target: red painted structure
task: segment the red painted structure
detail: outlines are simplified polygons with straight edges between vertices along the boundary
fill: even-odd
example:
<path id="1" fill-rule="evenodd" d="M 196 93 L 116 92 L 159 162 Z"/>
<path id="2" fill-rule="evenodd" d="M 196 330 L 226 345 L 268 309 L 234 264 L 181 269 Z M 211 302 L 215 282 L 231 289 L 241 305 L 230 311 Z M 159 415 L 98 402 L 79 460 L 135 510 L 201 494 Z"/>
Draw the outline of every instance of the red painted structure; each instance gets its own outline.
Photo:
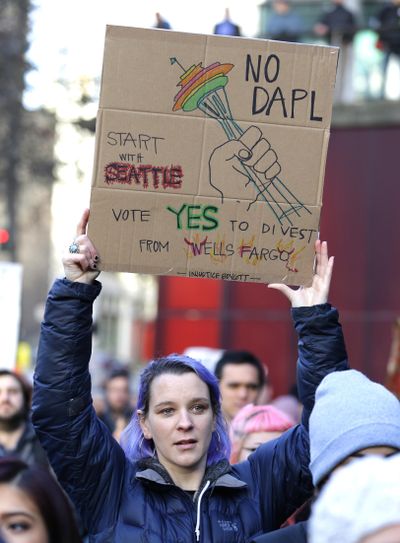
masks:
<path id="1" fill-rule="evenodd" d="M 352 366 L 363 371 L 373 379 L 384 381 L 390 348 L 392 324 L 400 313 L 400 247 L 398 241 L 400 230 L 400 127 L 332 129 L 327 162 L 323 209 L 321 223 L 321 238 L 329 241 L 330 253 L 336 256 L 331 299 L 332 303 L 339 308 Z M 265 285 L 198 279 L 163 277 L 160 281 L 159 311 L 156 325 L 155 354 L 178 352 L 189 346 L 206 346 L 228 348 L 243 348 L 251 350 L 268 365 L 276 394 L 284 393 L 295 380 L 296 340 L 291 323 L 288 303 L 280 293 L 268 290 Z"/>

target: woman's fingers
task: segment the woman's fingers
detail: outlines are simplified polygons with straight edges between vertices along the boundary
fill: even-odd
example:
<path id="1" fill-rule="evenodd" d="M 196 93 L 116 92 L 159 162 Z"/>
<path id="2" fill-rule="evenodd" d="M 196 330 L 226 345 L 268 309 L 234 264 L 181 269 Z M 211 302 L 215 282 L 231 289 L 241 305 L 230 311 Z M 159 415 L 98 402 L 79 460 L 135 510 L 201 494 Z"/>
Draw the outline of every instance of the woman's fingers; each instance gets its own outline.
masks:
<path id="1" fill-rule="evenodd" d="M 323 275 L 319 277 L 315 276 L 316 277 L 315 288 L 315 295 L 316 293 L 315 303 L 325 303 L 328 301 L 332 274 L 334 261 L 334 257 L 330 257 L 325 268 Z"/>
<path id="2" fill-rule="evenodd" d="M 78 224 L 76 233 L 77 237 L 86 234 L 87 226 L 89 218 L 90 210 L 86 208 L 83 213 L 81 218 Z"/>
<path id="3" fill-rule="evenodd" d="M 79 266 L 83 272 L 84 271 L 85 271 L 91 267 L 90 264 L 90 259 L 87 254 L 83 253 L 75 253 L 73 254 L 67 253 L 64 258 L 64 263 L 67 265 Z"/>
<path id="4" fill-rule="evenodd" d="M 96 269 L 99 258 L 97 254 L 97 251 L 87 234 L 86 235 L 88 222 L 89 219 L 90 211 L 87 207 L 84 211 L 78 224 L 76 232 L 76 237 L 74 241 L 79 247 L 79 254 L 85 254 L 88 264 L 87 268 Z M 79 263 L 83 263 L 82 261 Z"/>
<path id="5" fill-rule="evenodd" d="M 328 246 L 326 241 L 321 242 L 320 240 L 317 240 L 315 245 L 316 259 L 316 275 L 319 277 L 323 277 L 326 271 L 327 266 L 328 262 Z"/>
<path id="6" fill-rule="evenodd" d="M 96 249 L 88 237 L 86 235 L 76 238 L 75 243 L 77 243 L 79 247 L 79 253 L 86 256 L 91 268 L 97 269 L 97 263 L 99 260 Z"/>
<path id="7" fill-rule="evenodd" d="M 272 283 L 267 285 L 268 287 L 279 291 L 283 293 L 289 300 L 290 301 L 292 301 L 293 293 L 294 292 L 291 288 L 284 284 L 278 283 Z"/>
<path id="8" fill-rule="evenodd" d="M 67 265 L 71 266 L 77 266 L 84 272 L 88 270 L 97 269 L 97 265 L 99 260 L 95 249 L 86 236 L 80 236 L 82 237 L 76 238 L 75 242 L 79 248 L 79 253 L 74 253 L 66 252 L 63 258 L 63 262 Z"/>
<path id="9" fill-rule="evenodd" d="M 328 257 L 328 244 L 324 241 L 316 240 L 315 244 L 316 262 L 316 271 L 313 278 L 312 285 L 308 287 L 303 286 L 298 289 L 294 289 L 284 284 L 276 283 L 267 285 L 268 287 L 282 292 L 289 300 L 293 307 L 303 306 L 309 306 L 327 302 L 329 294 L 330 285 L 334 262 L 334 257 Z"/>
<path id="10" fill-rule="evenodd" d="M 315 242 L 315 253 L 316 261 L 315 274 L 318 275 L 320 274 L 321 266 L 321 242 L 318 238 Z"/>
<path id="11" fill-rule="evenodd" d="M 334 262 L 334 258 L 335 257 L 331 256 L 328 261 L 325 276 L 325 281 L 329 291 L 329 288 L 330 284 L 333 270 Z"/>
<path id="12" fill-rule="evenodd" d="M 327 274 L 332 273 L 332 269 L 331 269 L 333 264 L 330 264 L 331 258 L 329 258 L 328 254 L 328 250 L 327 243 L 323 241 L 321 248 L 321 260 L 320 265 L 319 274 L 318 274 L 321 279 L 325 281 L 327 278 Z M 330 276 L 329 279 L 330 281 Z"/>

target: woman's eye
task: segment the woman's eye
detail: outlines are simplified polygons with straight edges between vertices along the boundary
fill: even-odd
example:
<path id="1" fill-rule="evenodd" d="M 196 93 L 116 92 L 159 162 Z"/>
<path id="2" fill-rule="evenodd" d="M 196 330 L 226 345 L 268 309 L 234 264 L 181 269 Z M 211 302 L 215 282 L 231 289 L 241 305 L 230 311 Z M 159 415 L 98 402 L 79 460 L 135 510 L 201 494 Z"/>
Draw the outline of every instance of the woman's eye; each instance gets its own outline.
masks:
<path id="1" fill-rule="evenodd" d="M 162 408 L 161 414 L 166 415 L 164 416 L 168 416 L 172 414 L 173 413 L 173 409 L 171 408 L 164 408 L 163 410 Z"/>
<path id="2" fill-rule="evenodd" d="M 196 413 L 201 413 L 205 411 L 206 407 L 206 406 L 199 404 L 193 406 L 193 411 Z"/>
<path id="3" fill-rule="evenodd" d="M 10 532 L 18 533 L 25 532 L 31 529 L 31 524 L 25 521 L 22 521 L 18 522 L 12 522 L 10 523 L 6 526 L 7 530 L 12 531 Z"/>

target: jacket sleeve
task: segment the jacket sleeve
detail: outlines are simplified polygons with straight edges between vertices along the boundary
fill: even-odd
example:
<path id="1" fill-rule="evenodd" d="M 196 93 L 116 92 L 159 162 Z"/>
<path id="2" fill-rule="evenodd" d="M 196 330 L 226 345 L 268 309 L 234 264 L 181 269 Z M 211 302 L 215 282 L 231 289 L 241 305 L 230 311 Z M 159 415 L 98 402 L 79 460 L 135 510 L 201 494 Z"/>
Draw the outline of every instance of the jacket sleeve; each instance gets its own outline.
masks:
<path id="1" fill-rule="evenodd" d="M 303 521 L 294 525 L 279 529 L 262 535 L 252 540 L 251 543 L 307 543 L 307 528 L 306 530 L 307 523 Z"/>
<path id="2" fill-rule="evenodd" d="M 308 419 L 314 404 L 315 392 L 322 379 L 329 373 L 348 369 L 347 356 L 341 327 L 338 321 L 338 312 L 327 303 L 310 307 L 293 308 L 292 312 L 295 328 L 298 334 L 298 350 L 297 381 L 300 398 L 304 406 L 302 423 L 287 431 L 279 438 L 260 446 L 243 465 L 242 470 L 249 469 L 248 478 L 254 488 L 258 489 L 258 497 L 265 531 L 276 529 L 301 505 L 311 496 L 313 490 L 309 464 Z"/>
<path id="3" fill-rule="evenodd" d="M 121 448 L 98 419 L 92 406 L 91 381 L 88 366 L 91 353 L 92 318 L 92 304 L 102 288 L 99 282 L 89 285 L 63 279 L 55 282 L 48 296 L 44 320 L 42 324 L 34 381 L 32 409 L 32 418 L 36 432 L 46 452 L 59 481 L 69 495 L 78 510 L 86 529 L 93 533 L 115 523 L 121 491 L 125 464 L 125 456 Z"/>
<path id="4" fill-rule="evenodd" d="M 347 354 L 342 329 L 339 320 L 338 311 L 328 303 L 307 307 L 292 308 L 292 316 L 298 337 L 297 383 L 299 398 L 304 407 L 302 419 L 303 425 L 308 429 L 308 422 L 310 414 L 314 405 L 316 389 L 324 377 L 334 371 L 343 371 L 349 369 Z"/>

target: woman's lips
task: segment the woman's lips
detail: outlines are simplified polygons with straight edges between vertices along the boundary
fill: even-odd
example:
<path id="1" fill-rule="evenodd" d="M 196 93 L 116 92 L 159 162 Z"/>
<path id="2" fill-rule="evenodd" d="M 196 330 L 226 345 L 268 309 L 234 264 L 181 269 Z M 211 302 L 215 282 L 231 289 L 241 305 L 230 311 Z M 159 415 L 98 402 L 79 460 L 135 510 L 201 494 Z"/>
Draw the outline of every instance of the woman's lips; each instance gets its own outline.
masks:
<path id="1" fill-rule="evenodd" d="M 197 441 L 193 439 L 190 439 L 186 440 L 180 440 L 180 441 L 175 443 L 175 446 L 180 450 L 188 450 L 192 449 L 196 446 L 197 442 Z"/>

